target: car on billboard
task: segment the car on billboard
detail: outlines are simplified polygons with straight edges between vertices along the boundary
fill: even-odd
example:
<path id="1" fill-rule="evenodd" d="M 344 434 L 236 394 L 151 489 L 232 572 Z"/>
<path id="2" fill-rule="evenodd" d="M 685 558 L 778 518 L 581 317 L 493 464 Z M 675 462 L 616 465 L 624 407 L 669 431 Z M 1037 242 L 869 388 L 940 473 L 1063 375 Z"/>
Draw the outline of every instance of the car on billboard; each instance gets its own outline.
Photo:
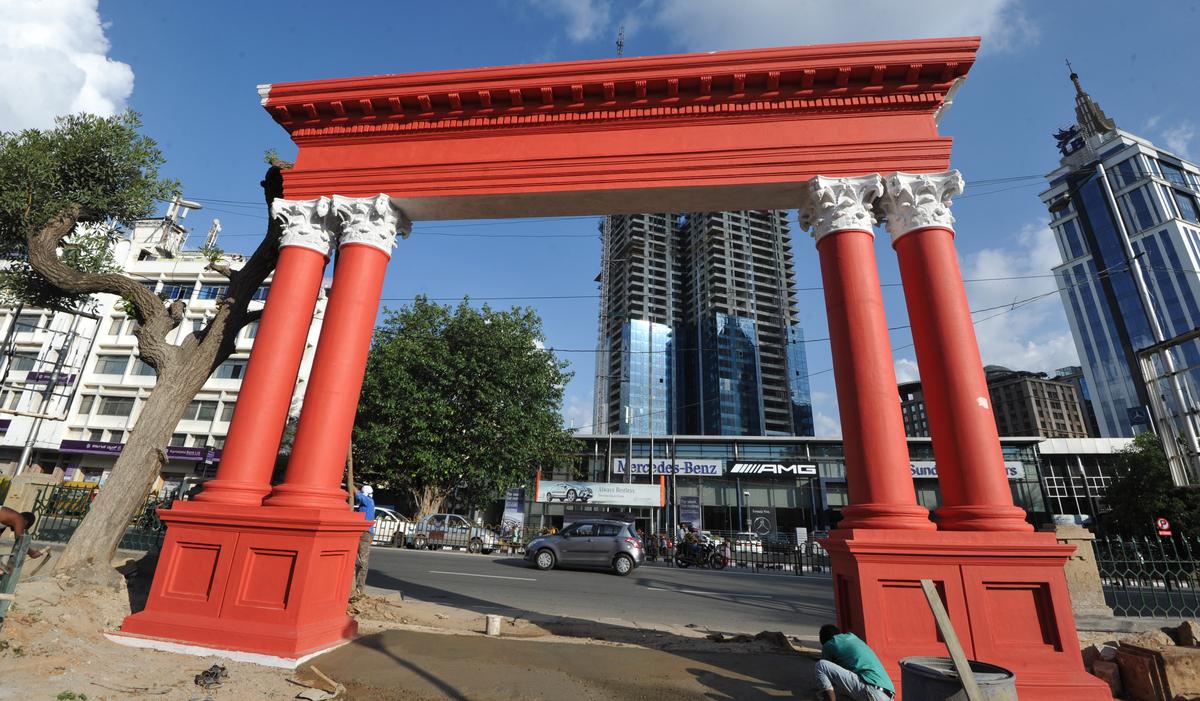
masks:
<path id="1" fill-rule="evenodd" d="M 498 536 L 490 530 L 470 523 L 464 516 L 453 514 L 434 514 L 416 522 L 408 542 L 415 549 L 427 549 L 435 550 L 443 547 L 462 548 L 474 553 L 489 554 L 497 548 L 499 541 Z"/>
<path id="2" fill-rule="evenodd" d="M 540 536 L 532 540 L 526 547 L 525 560 L 541 571 L 563 566 L 607 569 L 620 576 L 626 576 L 644 561 L 644 547 L 633 525 L 624 521 L 610 520 L 586 520 L 573 522 L 557 534 Z"/>
<path id="3" fill-rule="evenodd" d="M 586 503 L 592 499 L 593 495 L 592 488 L 570 483 L 563 482 L 555 485 L 544 492 L 544 498 L 547 503 L 552 502 L 557 500 L 565 503 L 570 502 L 577 502 Z"/>

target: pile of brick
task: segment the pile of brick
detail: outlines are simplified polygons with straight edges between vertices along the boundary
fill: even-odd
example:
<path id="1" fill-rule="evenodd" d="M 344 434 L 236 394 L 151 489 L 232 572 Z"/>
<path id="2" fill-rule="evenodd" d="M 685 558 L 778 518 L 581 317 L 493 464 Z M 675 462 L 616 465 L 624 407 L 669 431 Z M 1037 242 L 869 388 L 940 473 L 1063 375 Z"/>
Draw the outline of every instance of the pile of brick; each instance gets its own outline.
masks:
<path id="1" fill-rule="evenodd" d="M 1082 651 L 1084 663 L 1090 673 L 1108 683 L 1114 697 L 1130 699 L 1134 701 L 1200 701 L 1200 621 L 1190 620 L 1176 627 L 1124 636 L 1119 639 L 1087 646 Z"/>

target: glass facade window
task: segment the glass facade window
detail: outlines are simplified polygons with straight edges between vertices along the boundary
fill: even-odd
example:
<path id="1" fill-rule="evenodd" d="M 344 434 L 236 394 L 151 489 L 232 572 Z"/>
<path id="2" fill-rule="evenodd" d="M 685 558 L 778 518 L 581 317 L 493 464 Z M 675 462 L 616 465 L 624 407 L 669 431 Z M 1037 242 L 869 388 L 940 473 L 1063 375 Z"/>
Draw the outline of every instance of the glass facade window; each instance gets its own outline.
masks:
<path id="1" fill-rule="evenodd" d="M 221 363 L 211 376 L 215 379 L 231 379 L 240 380 L 244 375 L 248 360 L 244 359 L 231 359 Z"/>
<path id="2" fill-rule="evenodd" d="M 621 378 L 622 433 L 666 435 L 673 432 L 673 383 L 669 381 L 674 364 L 673 331 L 670 326 L 639 320 L 631 320 L 625 324 L 622 338 L 623 358 L 627 374 Z"/>
<path id="3" fill-rule="evenodd" d="M 158 294 L 164 299 L 169 300 L 176 300 L 190 297 L 193 289 L 193 285 L 185 283 L 164 283 Z"/>
<path id="4" fill-rule="evenodd" d="M 184 420 L 190 420 L 211 421 L 216 415 L 218 402 L 206 400 L 195 400 L 189 403 L 182 418 Z"/>
<path id="5" fill-rule="evenodd" d="M 124 355 L 99 355 L 94 370 L 95 374 L 106 375 L 123 375 L 128 367 L 129 357 Z"/>
<path id="6" fill-rule="evenodd" d="M 222 298 L 228 294 L 228 285 L 206 284 L 202 284 L 197 297 L 201 300 L 216 300 Z"/>
<path id="7" fill-rule="evenodd" d="M 132 413 L 136 399 L 132 397 L 121 397 L 107 396 L 101 398 L 96 412 L 98 416 L 115 417 L 129 417 Z"/>
<path id="8" fill-rule="evenodd" d="M 253 300 L 261 301 L 265 301 L 267 298 L 270 286 L 268 285 L 263 285 L 256 290 L 252 296 Z"/>
<path id="9" fill-rule="evenodd" d="M 1194 197 L 1177 189 L 1171 188 L 1171 194 L 1180 218 L 1195 223 L 1200 223 L 1200 210 L 1198 210 L 1196 201 Z"/>
<path id="10" fill-rule="evenodd" d="M 136 376 L 151 376 L 149 377 L 157 376 L 155 370 L 145 362 L 139 358 L 134 358 L 134 364 L 132 374 Z"/>

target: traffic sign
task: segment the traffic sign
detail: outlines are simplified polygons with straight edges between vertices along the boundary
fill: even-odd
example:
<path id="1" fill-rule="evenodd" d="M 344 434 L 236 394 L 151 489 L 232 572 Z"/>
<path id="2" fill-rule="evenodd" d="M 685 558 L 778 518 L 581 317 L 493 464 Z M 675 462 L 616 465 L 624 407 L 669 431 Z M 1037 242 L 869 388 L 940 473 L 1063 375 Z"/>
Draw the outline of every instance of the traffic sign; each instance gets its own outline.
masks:
<path id="1" fill-rule="evenodd" d="M 1172 534 L 1170 521 L 1164 517 L 1158 517 L 1155 521 L 1155 525 L 1159 536 L 1171 536 Z"/>

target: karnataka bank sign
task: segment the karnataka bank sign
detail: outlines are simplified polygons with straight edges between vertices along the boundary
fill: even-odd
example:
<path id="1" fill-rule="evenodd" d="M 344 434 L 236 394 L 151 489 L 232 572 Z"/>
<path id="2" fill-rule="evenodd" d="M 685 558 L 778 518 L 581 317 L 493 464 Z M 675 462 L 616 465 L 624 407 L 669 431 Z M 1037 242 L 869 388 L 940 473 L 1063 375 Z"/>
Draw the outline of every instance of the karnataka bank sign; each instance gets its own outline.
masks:
<path id="1" fill-rule="evenodd" d="M 627 464 L 634 475 L 646 475 L 652 467 L 654 475 L 668 476 L 672 475 L 685 476 L 720 476 L 724 474 L 724 466 L 721 460 L 659 460 L 652 465 L 647 461 L 628 461 L 623 458 L 615 458 L 612 464 L 612 474 L 617 475 L 627 474 Z"/>
<path id="2" fill-rule="evenodd" d="M 936 463 L 931 461 L 912 461 L 910 464 L 911 475 L 913 479 L 936 479 L 938 475 Z M 1023 464 L 1019 461 L 1004 461 L 1006 475 L 1009 480 L 1018 480 L 1025 478 L 1025 469 Z"/>

